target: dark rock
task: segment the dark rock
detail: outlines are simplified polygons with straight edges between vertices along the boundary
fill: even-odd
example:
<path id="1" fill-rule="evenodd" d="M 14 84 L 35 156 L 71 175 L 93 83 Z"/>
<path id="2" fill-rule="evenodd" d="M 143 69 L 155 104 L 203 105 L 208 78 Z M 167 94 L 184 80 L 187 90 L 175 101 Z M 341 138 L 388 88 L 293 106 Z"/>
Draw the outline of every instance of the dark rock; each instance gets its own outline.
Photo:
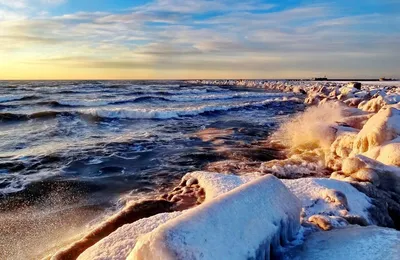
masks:
<path id="1" fill-rule="evenodd" d="M 400 195 L 394 192 L 382 190 L 370 183 L 362 183 L 352 182 L 352 186 L 369 197 L 371 198 L 372 207 L 369 210 L 370 216 L 375 223 L 380 226 L 394 228 L 400 230 Z"/>
<path id="2" fill-rule="evenodd" d="M 350 82 L 348 85 L 348 86 L 353 87 L 357 89 L 361 90 L 361 88 L 362 84 L 359 82 Z"/>

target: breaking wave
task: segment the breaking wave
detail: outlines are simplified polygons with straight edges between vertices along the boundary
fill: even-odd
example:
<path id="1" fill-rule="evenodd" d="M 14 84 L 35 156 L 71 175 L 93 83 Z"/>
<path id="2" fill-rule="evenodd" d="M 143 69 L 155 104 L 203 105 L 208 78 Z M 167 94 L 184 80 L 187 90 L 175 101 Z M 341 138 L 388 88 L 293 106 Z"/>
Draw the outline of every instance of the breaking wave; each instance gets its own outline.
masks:
<path id="1" fill-rule="evenodd" d="M 46 105 L 54 107 L 91 107 L 111 105 L 116 105 L 130 103 L 139 103 L 151 101 L 178 102 L 198 102 L 202 101 L 223 100 L 231 99 L 250 98 L 265 98 L 277 96 L 282 96 L 282 94 L 266 93 L 260 93 L 245 92 L 241 93 L 216 94 L 202 95 L 179 95 L 164 97 L 166 96 L 157 96 L 149 95 L 143 96 L 127 99 L 105 99 L 83 100 L 70 100 L 48 101 L 44 101 L 37 103 L 41 105 Z"/>
<path id="2" fill-rule="evenodd" d="M 190 107 L 179 109 L 155 109 L 133 108 L 117 108 L 95 109 L 79 110 L 80 113 L 102 118 L 119 119 L 166 119 L 183 117 L 188 116 L 194 116 L 206 113 L 222 111 L 228 111 L 230 110 L 247 108 L 264 106 L 273 102 L 280 101 L 294 101 L 290 99 L 270 99 L 259 102 L 251 102 L 243 103 L 235 105 L 204 105 L 200 106 Z"/>

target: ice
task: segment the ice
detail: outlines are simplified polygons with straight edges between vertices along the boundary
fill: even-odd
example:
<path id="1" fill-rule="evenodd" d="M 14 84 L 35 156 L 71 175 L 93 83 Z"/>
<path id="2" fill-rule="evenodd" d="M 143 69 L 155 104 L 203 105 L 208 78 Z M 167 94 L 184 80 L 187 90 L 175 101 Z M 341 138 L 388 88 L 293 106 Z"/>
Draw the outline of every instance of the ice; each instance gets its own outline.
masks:
<path id="1" fill-rule="evenodd" d="M 400 253 L 400 232 L 393 229 L 383 228 L 374 226 L 366 227 L 358 227 L 354 226 L 330 231 L 315 233 L 308 237 L 303 245 L 290 251 L 285 255 L 284 259 L 290 260 L 313 259 L 338 260 L 345 260 L 349 259 L 358 260 L 399 259 Z"/>
<path id="2" fill-rule="evenodd" d="M 215 198 L 240 186 L 250 181 L 251 181 L 258 177 L 256 175 L 250 176 L 239 176 L 222 174 L 218 173 L 199 171 L 186 174 L 183 180 L 193 178 L 197 179 L 201 187 L 204 188 L 206 195 L 206 201 L 210 201 Z"/>
<path id="3" fill-rule="evenodd" d="M 244 185 L 199 206 L 157 228 L 152 232 L 140 238 L 128 259 L 161 259 L 165 260 L 174 259 L 269 259 L 271 249 L 273 254 L 278 252 L 281 244 L 285 244 L 295 237 L 300 227 L 299 220 L 300 204 L 297 198 L 275 177 L 271 175 L 267 175 Z"/>
<path id="4" fill-rule="evenodd" d="M 182 214 L 184 212 L 177 212 L 160 214 L 147 218 L 139 220 L 133 223 L 124 225 L 82 253 L 78 258 L 80 260 L 98 260 L 103 259 L 118 260 L 126 259 L 130 252 L 134 247 L 139 236 L 150 232 L 162 224 Z M 251 176 L 243 177 L 207 172 L 200 171 L 196 172 L 192 172 L 185 175 L 181 180 L 197 180 L 201 187 L 205 188 L 206 194 L 206 201 L 210 201 L 214 198 L 256 178 L 256 176 Z"/>
<path id="5" fill-rule="evenodd" d="M 152 217 L 139 220 L 131 224 L 126 224 L 82 253 L 78 258 L 78 260 L 125 260 L 135 245 L 139 236 L 150 232 L 162 224 L 182 214 L 182 212 L 174 212 L 172 213 L 164 213 L 153 216 Z"/>
<path id="6" fill-rule="evenodd" d="M 289 180 L 283 180 L 284 184 L 301 200 L 303 209 L 303 219 L 305 220 L 314 215 L 322 215 L 330 217 L 340 217 L 345 219 L 351 216 L 356 216 L 364 219 L 368 222 L 372 222 L 369 218 L 368 210 L 371 206 L 369 198 L 364 194 L 360 192 L 348 183 L 336 180 L 319 178 L 301 178 L 303 179 Z"/>
<path id="7" fill-rule="evenodd" d="M 362 153 L 367 151 L 374 147 L 379 146 L 388 141 L 395 139 L 400 133 L 400 111 L 397 107 L 393 107 L 389 106 L 381 109 L 380 111 L 369 119 L 355 139 L 353 150 L 353 153 L 356 154 Z"/>
<path id="8" fill-rule="evenodd" d="M 374 159 L 387 165 L 400 166 L 400 137 L 397 137 L 397 138 L 372 149 L 365 153 L 363 154 L 366 156 L 370 158 Z"/>

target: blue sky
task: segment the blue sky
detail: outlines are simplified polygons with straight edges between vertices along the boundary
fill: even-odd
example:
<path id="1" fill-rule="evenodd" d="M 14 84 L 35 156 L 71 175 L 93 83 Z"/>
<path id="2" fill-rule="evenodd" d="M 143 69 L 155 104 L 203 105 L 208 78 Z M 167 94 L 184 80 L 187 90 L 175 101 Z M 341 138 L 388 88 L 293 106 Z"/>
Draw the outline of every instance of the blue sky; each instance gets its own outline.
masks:
<path id="1" fill-rule="evenodd" d="M 313 1 L 309 0 L 273 1 L 255 0 L 244 1 L 224 0 L 217 1 L 203 0 L 136 0 L 132 1 L 122 0 L 0 0 L 0 74 L 0 78 L 293 78 L 318 76 L 341 77 L 400 77 L 400 0 Z"/>

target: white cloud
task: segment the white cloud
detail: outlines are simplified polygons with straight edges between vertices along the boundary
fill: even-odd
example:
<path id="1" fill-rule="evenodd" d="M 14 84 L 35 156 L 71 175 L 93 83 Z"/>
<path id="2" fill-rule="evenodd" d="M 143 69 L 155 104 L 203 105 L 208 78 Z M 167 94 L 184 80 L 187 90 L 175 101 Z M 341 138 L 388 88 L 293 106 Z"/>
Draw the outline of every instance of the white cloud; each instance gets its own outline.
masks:
<path id="1" fill-rule="evenodd" d="M 0 6 L 4 6 L 9 8 L 13 8 L 18 9 L 27 7 L 26 6 L 26 1 L 24 0 L 0 0 Z"/>
<path id="2" fill-rule="evenodd" d="M 269 5 L 256 5 L 254 1 L 245 1 L 241 2 L 230 0 L 215 1 L 201 0 L 159 0 L 152 3 L 119 12 L 79 12 L 52 17 L 48 14 L 12 21 L 12 16 L 18 17 L 18 13 L 5 13 L 0 10 L 0 19 L 7 20 L 0 23 L 0 53 L 34 53 L 30 62 L 48 63 L 54 65 L 125 69 L 150 68 L 154 67 L 164 70 L 213 70 L 217 71 L 244 70 L 261 72 L 293 71 L 296 67 L 300 71 L 326 70 L 327 72 L 354 71 L 357 63 L 360 69 L 382 71 L 397 63 L 400 57 L 400 32 L 396 31 L 388 33 L 381 29 L 399 22 L 399 18 L 392 15 L 383 15 L 378 13 L 359 15 L 343 15 L 329 5 L 309 5 L 276 11 Z M 199 19 L 196 14 L 204 14 L 211 11 L 219 14 Z"/>

